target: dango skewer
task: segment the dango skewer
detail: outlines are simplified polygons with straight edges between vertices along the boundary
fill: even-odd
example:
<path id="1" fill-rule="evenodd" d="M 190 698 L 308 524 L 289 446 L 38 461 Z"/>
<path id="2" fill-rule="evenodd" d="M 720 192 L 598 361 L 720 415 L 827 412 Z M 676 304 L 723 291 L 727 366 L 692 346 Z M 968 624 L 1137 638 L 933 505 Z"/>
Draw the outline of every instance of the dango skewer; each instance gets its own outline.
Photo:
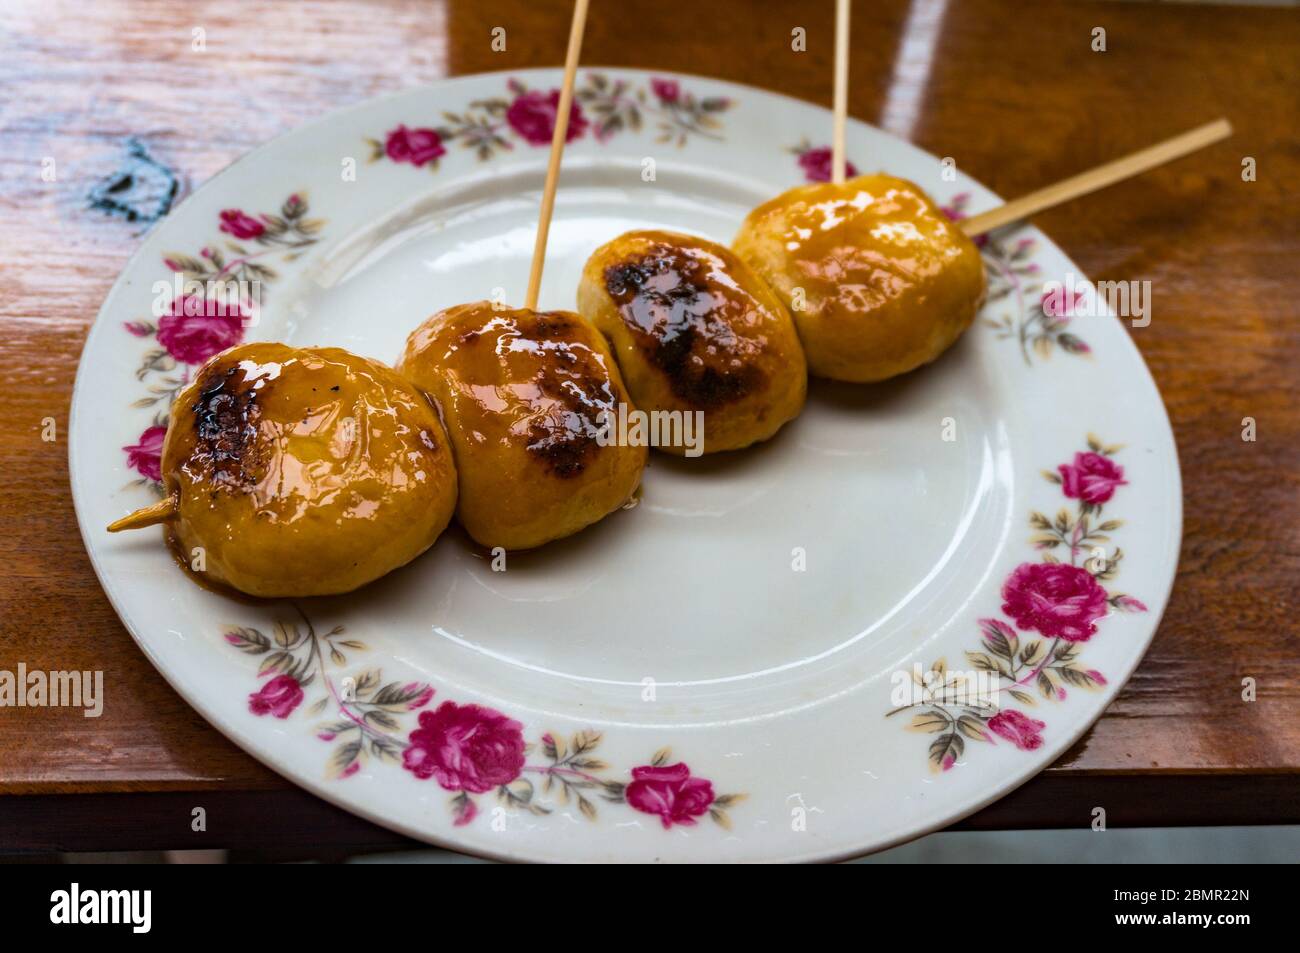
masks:
<path id="1" fill-rule="evenodd" d="M 648 452 L 644 446 L 615 445 L 601 437 L 621 405 L 632 405 L 617 364 L 601 334 L 572 311 L 537 311 L 548 238 L 568 126 L 589 0 L 576 0 L 524 306 L 516 309 L 485 301 L 455 306 L 436 313 L 411 334 L 397 368 L 438 403 L 448 427 L 460 474 L 459 522 L 476 542 L 490 549 L 526 550 L 576 532 L 621 508 L 638 488 Z"/>
<path id="2" fill-rule="evenodd" d="M 1232 133 L 1228 121 L 1221 119 L 958 223 L 952 222 L 935 201 L 913 182 L 879 172 L 845 181 L 848 59 L 848 0 L 837 0 L 834 76 L 832 181 L 793 188 L 750 211 L 733 242 L 733 250 L 764 280 L 791 311 L 812 375 L 850 382 L 880 382 L 931 362 L 949 348 L 973 322 L 987 293 L 985 272 L 974 237 L 1145 171 L 1216 142 Z"/>

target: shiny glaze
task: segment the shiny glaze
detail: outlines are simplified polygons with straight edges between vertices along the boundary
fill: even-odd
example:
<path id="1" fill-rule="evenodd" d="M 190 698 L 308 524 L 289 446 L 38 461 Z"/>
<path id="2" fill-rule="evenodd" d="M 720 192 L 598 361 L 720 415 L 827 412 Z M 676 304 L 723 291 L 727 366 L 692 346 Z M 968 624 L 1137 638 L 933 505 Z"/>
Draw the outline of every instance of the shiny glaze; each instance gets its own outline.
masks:
<path id="1" fill-rule="evenodd" d="M 972 320 L 984 293 L 984 274 L 978 249 L 920 188 L 902 179 L 881 174 L 861 176 L 840 185 L 825 183 L 793 188 L 751 211 L 733 247 L 789 303 L 814 372 L 849 380 L 874 380 L 900 373 L 933 359 L 954 341 Z M 802 289 L 803 308 L 793 304 L 797 289 Z"/>
<path id="2" fill-rule="evenodd" d="M 242 344 L 212 359 L 176 399 L 163 452 L 163 478 L 167 491 L 178 498 L 178 516 L 172 529 L 175 544 L 187 552 L 198 545 L 208 552 L 209 571 L 216 580 L 255 594 L 281 594 L 304 586 L 343 592 L 373 578 L 388 546 L 398 566 L 428 546 L 444 525 L 455 497 L 455 471 L 440 423 L 426 399 L 387 367 L 337 349 L 297 349 L 276 343 Z M 274 562 L 283 557 L 308 559 L 293 566 Z M 348 555 L 353 547 L 368 547 L 354 559 Z M 287 577 L 316 574 L 314 582 Z"/>
<path id="3" fill-rule="evenodd" d="M 437 393 L 440 401 L 462 427 L 469 425 L 475 442 L 522 446 L 550 475 L 567 479 L 579 475 L 600 449 L 596 441 L 604 412 L 615 412 L 620 399 L 611 380 L 609 356 L 585 337 L 590 334 L 580 320 L 571 314 L 507 309 L 492 311 L 451 310 L 439 328 L 422 327 L 413 338 L 413 348 L 428 352 L 444 370 L 444 388 Z"/>
<path id="4" fill-rule="evenodd" d="M 368 520 L 384 504 L 431 479 L 438 450 L 438 436 L 418 419 L 427 408 L 414 389 L 395 389 L 378 379 L 370 362 L 336 351 L 321 350 L 290 355 L 287 346 L 263 344 L 238 349 L 245 354 L 256 348 L 256 357 L 220 356 L 203 368 L 192 387 L 199 392 L 177 424 L 192 431 L 192 440 L 177 439 L 190 448 L 180 463 L 178 481 L 182 488 L 219 493 L 246 494 L 261 518 L 287 524 L 302 518 L 314 507 L 345 503 L 335 518 Z M 383 449 L 373 444 L 392 437 L 400 445 Z"/>
<path id="5" fill-rule="evenodd" d="M 729 251 L 681 236 L 657 232 L 641 232 L 636 237 L 648 246 L 603 269 L 604 286 L 648 361 L 663 373 L 676 397 L 692 406 L 707 410 L 736 400 L 765 385 L 766 374 L 757 362 L 768 343 L 761 306 L 732 276 L 737 261 Z"/>
<path id="6" fill-rule="evenodd" d="M 809 308 L 830 308 L 838 318 L 868 314 L 891 300 L 899 299 L 940 275 L 944 269 L 970 252 L 971 244 L 922 192 L 901 181 L 880 175 L 855 179 L 846 188 L 823 183 L 790 192 L 759 207 L 754 214 L 761 218 L 774 208 L 781 211 L 782 229 L 778 234 L 788 254 L 792 270 L 807 293 Z"/>
<path id="7" fill-rule="evenodd" d="M 613 359 L 602 337 L 575 314 L 496 307 L 483 301 L 457 306 L 435 314 L 411 335 L 397 370 L 437 401 L 447 425 L 461 478 L 460 522 L 479 544 L 514 549 L 526 549 L 577 531 L 621 506 L 638 486 L 646 449 L 599 445 L 606 414 L 616 415 L 619 403 L 631 403 Z"/>
<path id="8" fill-rule="evenodd" d="M 701 237 L 659 230 L 641 230 L 625 233 L 597 249 L 587 261 L 578 290 L 579 311 L 611 342 L 637 407 L 645 411 L 703 412 L 704 452 L 737 449 L 768 438 L 801 411 L 806 394 L 806 363 L 789 312 L 772 290 L 732 250 Z M 683 448 L 663 447 L 668 452 L 682 453 Z"/>

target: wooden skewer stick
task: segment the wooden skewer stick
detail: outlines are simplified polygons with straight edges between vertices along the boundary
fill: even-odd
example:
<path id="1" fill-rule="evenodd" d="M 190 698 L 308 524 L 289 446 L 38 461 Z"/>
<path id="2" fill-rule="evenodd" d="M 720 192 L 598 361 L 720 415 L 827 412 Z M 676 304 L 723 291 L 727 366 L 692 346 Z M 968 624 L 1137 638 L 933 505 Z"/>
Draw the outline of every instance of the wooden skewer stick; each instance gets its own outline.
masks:
<path id="1" fill-rule="evenodd" d="M 846 128 L 849 64 L 849 0 L 836 0 L 836 16 L 834 58 L 832 172 L 832 183 L 841 184 L 845 181 L 847 161 L 846 156 Z"/>
<path id="2" fill-rule="evenodd" d="M 1155 145 L 1031 193 L 994 209 L 971 217 L 960 222 L 960 226 L 967 235 L 974 237 L 1010 223 L 1027 218 L 1038 212 L 1088 194 L 1186 155 L 1230 136 L 1233 130 L 1228 120 L 1221 118 Z"/>
<path id="3" fill-rule="evenodd" d="M 177 499 L 173 494 L 151 505 L 140 509 L 112 523 L 107 527 L 108 531 L 113 533 L 150 526 L 169 521 L 175 517 L 178 503 Z"/>
<path id="4" fill-rule="evenodd" d="M 588 7 L 588 0 L 575 0 L 574 9 L 566 56 L 565 67 L 544 188 L 525 304 L 526 309 L 534 310 L 537 304 L 561 161 L 566 141 L 575 81 Z"/>

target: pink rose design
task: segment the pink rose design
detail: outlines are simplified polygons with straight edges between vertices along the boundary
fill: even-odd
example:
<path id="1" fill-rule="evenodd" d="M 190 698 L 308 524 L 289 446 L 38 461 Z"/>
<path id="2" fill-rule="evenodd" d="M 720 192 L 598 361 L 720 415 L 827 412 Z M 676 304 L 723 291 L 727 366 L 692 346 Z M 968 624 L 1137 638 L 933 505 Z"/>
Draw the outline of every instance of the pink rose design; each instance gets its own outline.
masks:
<path id="1" fill-rule="evenodd" d="M 1075 313 L 1083 308 L 1086 300 L 1085 292 L 1081 290 L 1074 293 L 1072 297 L 1067 297 L 1064 287 L 1058 286 L 1050 290 L 1044 291 L 1040 299 L 1040 307 L 1044 314 L 1055 319 L 1062 324 L 1066 323 Z"/>
<path id="2" fill-rule="evenodd" d="M 1072 565 L 1049 563 L 1023 563 L 1015 569 L 1004 584 L 1002 612 L 1012 616 L 1021 630 L 1036 630 L 1049 637 L 1058 637 L 1071 642 L 1087 641 L 1096 631 L 1095 622 L 1107 613 L 1107 595 L 1088 571 Z"/>
<path id="3" fill-rule="evenodd" d="M 529 144 L 537 146 L 549 145 L 554 134 L 561 91 L 557 89 L 547 93 L 532 91 L 521 93 L 508 108 L 505 121 Z M 571 142 L 583 134 L 588 124 L 576 99 L 571 105 L 570 118 L 566 133 L 566 142 Z"/>
<path id="4" fill-rule="evenodd" d="M 454 807 L 454 826 L 465 826 L 472 822 L 478 813 L 478 808 L 473 799 L 461 795 L 458 799 Z"/>
<path id="5" fill-rule="evenodd" d="M 1066 497 L 1083 500 L 1087 504 L 1100 505 L 1110 500 L 1117 487 L 1128 484 L 1123 478 L 1123 469 L 1104 455 L 1093 452 L 1076 453 L 1072 465 L 1062 465 L 1058 467 Z"/>
<path id="6" fill-rule="evenodd" d="M 674 824 L 695 825 L 695 818 L 704 814 L 715 799 L 713 788 L 708 780 L 691 776 L 687 764 L 679 763 L 674 765 L 637 767 L 632 770 L 633 781 L 625 788 L 625 799 L 630 806 L 639 811 L 659 816 L 665 829 L 671 828 Z"/>
<path id="7" fill-rule="evenodd" d="M 408 162 L 415 166 L 419 167 L 444 155 L 446 150 L 437 131 L 428 128 L 412 129 L 400 124 L 397 128 L 388 133 L 385 145 L 385 152 L 390 159 L 396 162 Z"/>
<path id="8" fill-rule="evenodd" d="M 1045 291 L 1039 300 L 1039 306 L 1048 317 L 1053 317 L 1062 323 L 1068 321 L 1074 316 L 1074 312 L 1083 307 L 1086 296 L 1082 291 L 1075 291 L 1074 296 L 1067 296 L 1062 286 L 1050 291 Z"/>
<path id="9" fill-rule="evenodd" d="M 521 724 L 494 710 L 473 704 L 462 706 L 447 700 L 434 710 L 421 712 L 418 727 L 409 737 L 409 745 L 404 753 L 404 767 L 421 779 L 434 778 L 444 789 L 480 794 L 509 783 L 519 776 L 524 766 L 524 742 Z"/>
<path id="10" fill-rule="evenodd" d="M 1039 732 L 1046 727 L 1045 722 L 1033 719 L 1016 710 L 1006 710 L 998 713 L 988 720 L 987 726 L 995 734 L 1009 741 L 1022 750 L 1031 751 L 1041 747 L 1043 740 Z"/>
<path id="11" fill-rule="evenodd" d="M 665 103 L 676 103 L 680 96 L 680 84 L 674 80 L 659 78 L 655 78 L 651 80 L 651 89 L 654 95 L 661 101 Z"/>
<path id="12" fill-rule="evenodd" d="M 220 212 L 220 230 L 241 240 L 254 239 L 262 235 L 266 230 L 264 224 L 258 220 L 237 209 L 227 209 Z M 168 262 L 169 268 L 173 264 Z"/>
<path id="13" fill-rule="evenodd" d="M 265 684 L 259 692 L 249 694 L 249 711 L 258 716 L 269 714 L 284 720 L 300 704 L 305 695 L 297 679 L 286 674 L 277 676 Z"/>
<path id="14" fill-rule="evenodd" d="M 179 362 L 193 365 L 202 363 L 213 355 L 242 341 L 247 313 L 240 304 L 219 297 L 207 298 L 201 295 L 183 295 L 177 297 L 159 321 L 157 335 L 159 343 Z"/>
<path id="15" fill-rule="evenodd" d="M 404 691 L 408 693 L 416 693 L 414 698 L 407 703 L 407 710 L 416 710 L 425 706 L 431 701 L 435 693 L 433 687 L 416 683 L 411 683 L 405 686 Z"/>
<path id="16" fill-rule="evenodd" d="M 157 482 L 161 481 L 161 452 L 167 429 L 165 426 L 151 426 L 142 432 L 138 440 L 137 444 L 123 447 L 128 457 L 128 466 L 138 472 L 147 479 Z"/>
<path id="17" fill-rule="evenodd" d="M 809 148 L 798 155 L 798 163 L 803 170 L 806 180 L 810 182 L 830 182 L 832 178 L 832 149 L 828 147 Z M 846 179 L 858 176 L 858 169 L 846 159 L 845 168 Z"/>

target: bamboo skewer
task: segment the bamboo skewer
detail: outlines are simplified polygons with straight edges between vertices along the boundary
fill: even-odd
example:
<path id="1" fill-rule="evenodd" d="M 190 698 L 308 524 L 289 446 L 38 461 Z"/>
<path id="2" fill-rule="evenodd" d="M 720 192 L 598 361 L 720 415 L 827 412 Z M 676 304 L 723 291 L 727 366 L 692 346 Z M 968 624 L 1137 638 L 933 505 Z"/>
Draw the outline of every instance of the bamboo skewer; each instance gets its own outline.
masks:
<path id="1" fill-rule="evenodd" d="M 526 309 L 535 310 L 538 298 L 561 161 L 567 135 L 576 74 L 587 14 L 588 0 L 575 0 L 574 9 L 566 56 L 564 77 L 558 104 L 556 122 L 553 135 L 525 303 Z"/>
<path id="2" fill-rule="evenodd" d="M 959 225 L 968 236 L 975 237 L 1010 223 L 1025 219 L 1041 211 L 1086 195 L 1184 156 L 1228 137 L 1233 131 L 1230 122 L 1224 117 L 1162 142 L 1036 191 L 991 210 L 963 220 Z M 843 184 L 846 176 L 846 136 L 849 60 L 849 32 L 850 0 L 836 0 L 834 59 L 832 166 L 832 183 Z"/>
<path id="3" fill-rule="evenodd" d="M 142 528 L 170 521 L 176 516 L 178 499 L 173 495 L 138 510 L 109 524 L 107 530 L 114 533 L 126 530 Z"/>
<path id="4" fill-rule="evenodd" d="M 845 181 L 847 161 L 846 156 L 846 129 L 849 63 L 849 18 L 850 0 L 836 0 L 836 8 L 834 58 L 832 174 L 832 183 L 841 184 Z"/>
<path id="5" fill-rule="evenodd" d="M 967 235 L 974 237 L 1010 223 L 1027 218 L 1043 210 L 1091 193 L 1191 153 L 1232 135 L 1232 128 L 1227 119 L 1222 118 L 1157 144 L 1028 194 L 996 208 L 961 221 L 960 226 Z"/>

